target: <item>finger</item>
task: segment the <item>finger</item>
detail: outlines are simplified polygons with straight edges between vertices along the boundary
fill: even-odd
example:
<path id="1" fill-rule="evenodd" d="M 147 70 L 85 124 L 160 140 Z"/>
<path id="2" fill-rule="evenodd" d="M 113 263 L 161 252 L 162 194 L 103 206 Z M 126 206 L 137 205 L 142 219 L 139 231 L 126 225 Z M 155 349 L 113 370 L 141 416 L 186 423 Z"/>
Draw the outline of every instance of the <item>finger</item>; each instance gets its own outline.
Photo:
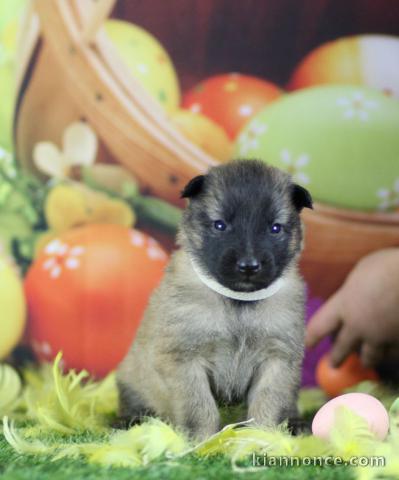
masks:
<path id="1" fill-rule="evenodd" d="M 339 306 L 340 304 L 338 295 L 338 291 L 325 303 L 320 307 L 310 320 L 307 326 L 306 331 L 305 343 L 308 348 L 314 346 L 318 343 L 326 336 L 337 330 L 341 323 L 340 318 Z"/>
<path id="2" fill-rule="evenodd" d="M 338 333 L 333 345 L 332 349 L 330 353 L 330 360 L 331 364 L 334 368 L 339 367 L 349 354 L 353 352 L 358 347 L 360 340 L 356 333 L 355 335 L 352 329 L 348 327 L 343 327 Z"/>
<path id="3" fill-rule="evenodd" d="M 381 362 L 384 353 L 382 346 L 375 345 L 368 343 L 363 343 L 361 349 L 360 355 L 362 364 L 366 367 L 369 368 L 373 367 L 377 365 Z"/>

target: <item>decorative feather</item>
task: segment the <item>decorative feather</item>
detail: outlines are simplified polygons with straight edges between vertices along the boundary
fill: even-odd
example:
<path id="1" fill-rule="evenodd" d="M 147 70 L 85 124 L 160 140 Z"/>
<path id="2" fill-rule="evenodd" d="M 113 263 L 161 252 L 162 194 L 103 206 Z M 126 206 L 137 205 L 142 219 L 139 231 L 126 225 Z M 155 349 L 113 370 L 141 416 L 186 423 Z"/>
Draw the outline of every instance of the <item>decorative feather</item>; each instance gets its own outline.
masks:
<path id="1" fill-rule="evenodd" d="M 399 398 L 396 398 L 396 399 L 392 404 L 389 410 L 390 427 L 390 431 L 389 433 L 392 440 L 399 445 Z"/>
<path id="2" fill-rule="evenodd" d="M 335 411 L 335 418 L 334 425 L 329 435 L 330 442 L 333 447 L 335 452 L 345 460 L 354 456 L 365 456 L 372 455 L 378 442 L 375 436 L 370 430 L 366 420 L 345 406 L 338 406 Z"/>
<path id="3" fill-rule="evenodd" d="M 6 364 L 0 364 L 0 418 L 7 414 L 8 414 L 15 410 L 18 406 L 18 402 L 22 388 L 21 380 L 17 372 L 10 366 Z"/>
<path id="4" fill-rule="evenodd" d="M 203 457 L 222 454 L 231 459 L 233 469 L 237 471 L 249 471 L 253 468 L 241 463 L 254 453 L 271 457 L 290 456 L 301 458 L 308 457 L 338 456 L 344 459 L 363 456 L 382 456 L 385 460 L 386 466 L 357 467 L 352 470 L 358 480 L 376 480 L 382 477 L 399 478 L 399 399 L 394 402 L 390 410 L 391 431 L 387 440 L 383 442 L 378 440 L 369 429 L 366 421 L 345 407 L 339 407 L 336 411 L 335 423 L 328 441 L 309 435 L 291 436 L 285 424 L 273 429 L 264 429 L 256 427 L 249 421 L 231 424 L 205 441 L 194 445 L 180 432 L 158 419 L 150 418 L 126 431 L 116 431 L 109 428 L 107 415 L 115 413 L 117 405 L 117 389 L 112 375 L 99 382 L 92 381 L 86 372 L 78 373 L 71 371 L 64 374 L 60 369 L 61 355 L 58 355 L 52 367 L 45 365 L 39 370 L 28 369 L 23 373 L 26 384 L 22 399 L 27 413 L 25 419 L 30 419 L 33 424 L 19 430 L 7 416 L 3 420 L 3 430 L 5 438 L 12 447 L 21 454 L 48 455 L 53 459 L 83 457 L 89 462 L 108 466 L 138 467 L 162 458 L 172 462 L 191 453 Z M 7 391 L 7 401 L 2 399 L 4 405 L 14 404 L 21 388 L 19 376 L 9 367 L 0 378 L 0 391 Z M 44 430 L 71 435 L 84 431 L 102 435 L 99 441 L 82 443 L 75 440 L 73 435 L 66 441 L 59 441 L 59 435 L 45 443 L 38 440 Z M 307 392 L 309 403 L 314 405 L 321 400 L 317 392 Z M 14 386 L 13 395 L 4 385 Z M 259 466 L 253 469 L 259 471 Z"/>
<path id="5" fill-rule="evenodd" d="M 46 445 L 41 442 L 37 440 L 28 442 L 19 435 L 13 421 L 10 421 L 6 415 L 3 419 L 3 432 L 4 436 L 7 441 L 18 453 L 27 454 L 49 454 L 49 449 Z"/>
<path id="6" fill-rule="evenodd" d="M 66 434 L 70 434 L 78 431 L 87 430 L 95 432 L 107 431 L 107 416 L 116 411 L 117 405 L 117 392 L 113 375 L 108 376 L 103 381 L 95 382 L 89 379 L 89 375 L 85 370 L 77 374 L 73 369 L 64 375 L 59 367 L 63 355 L 59 352 L 51 369 L 43 367 L 40 373 L 25 372 L 25 378 L 27 383 L 24 394 L 28 417 L 37 422 L 45 429 L 55 431 Z"/>

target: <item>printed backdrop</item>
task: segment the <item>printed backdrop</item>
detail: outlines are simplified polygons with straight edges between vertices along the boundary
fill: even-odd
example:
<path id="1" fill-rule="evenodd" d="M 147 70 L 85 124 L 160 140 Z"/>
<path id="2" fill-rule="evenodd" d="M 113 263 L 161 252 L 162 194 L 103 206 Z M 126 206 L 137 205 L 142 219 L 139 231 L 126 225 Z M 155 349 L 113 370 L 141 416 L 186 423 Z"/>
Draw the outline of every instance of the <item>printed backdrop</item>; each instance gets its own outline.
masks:
<path id="1" fill-rule="evenodd" d="M 394 219 L 399 207 L 399 7 L 395 2 L 361 0 L 245 1 L 153 0 L 146 2 L 118 0 L 111 15 L 97 26 L 99 51 L 83 43 L 82 25 L 76 22 L 77 44 L 64 44 L 62 22 L 56 29 L 57 12 L 52 3 L 42 0 L 40 9 L 27 15 L 28 0 L 1 1 L 0 10 L 0 274 L 0 361 L 22 353 L 49 362 L 62 350 L 64 364 L 101 377 L 116 367 L 133 339 L 151 292 L 159 283 L 173 245 L 183 205 L 179 199 L 180 179 L 205 166 L 237 158 L 258 158 L 289 172 L 295 181 L 309 189 L 316 201 L 326 206 Z M 111 68 L 102 72 L 103 86 L 116 85 L 116 99 L 129 98 L 137 123 L 126 122 L 121 112 L 130 110 L 122 100 L 113 104 L 105 92 L 86 89 L 89 72 L 77 59 L 86 54 L 97 62 L 110 62 Z M 305 359 L 304 383 L 314 384 L 314 368 L 328 342 Z M 308 317 L 325 301 L 308 282 Z M 168 156 L 159 142 L 161 137 L 177 155 Z M 66 0 L 73 18 L 80 13 Z M 186 152 L 186 160 L 181 162 L 180 152 Z"/>

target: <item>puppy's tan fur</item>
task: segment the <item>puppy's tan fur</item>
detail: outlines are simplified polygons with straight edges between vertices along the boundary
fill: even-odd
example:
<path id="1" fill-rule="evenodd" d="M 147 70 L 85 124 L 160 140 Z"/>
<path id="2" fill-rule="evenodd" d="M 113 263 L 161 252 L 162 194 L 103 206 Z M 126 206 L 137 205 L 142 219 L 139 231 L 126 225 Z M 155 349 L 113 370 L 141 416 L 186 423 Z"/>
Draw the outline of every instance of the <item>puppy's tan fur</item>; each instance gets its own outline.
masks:
<path id="1" fill-rule="evenodd" d="M 279 291 L 267 299 L 254 302 L 237 302 L 220 295 L 204 285 L 193 270 L 186 247 L 188 241 L 183 228 L 180 237 L 181 249 L 173 254 L 162 282 L 153 295 L 130 351 L 118 369 L 117 378 L 120 394 L 120 414 L 134 420 L 147 413 L 153 413 L 169 420 L 198 438 L 203 438 L 215 433 L 221 427 L 217 403 L 222 402 L 246 401 L 248 407 L 247 418 L 254 418 L 257 424 L 266 427 L 274 426 L 289 416 L 296 415 L 296 404 L 304 345 L 304 284 L 297 271 L 297 253 L 283 272 L 285 283 Z M 299 251 L 300 238 L 292 237 Z"/>

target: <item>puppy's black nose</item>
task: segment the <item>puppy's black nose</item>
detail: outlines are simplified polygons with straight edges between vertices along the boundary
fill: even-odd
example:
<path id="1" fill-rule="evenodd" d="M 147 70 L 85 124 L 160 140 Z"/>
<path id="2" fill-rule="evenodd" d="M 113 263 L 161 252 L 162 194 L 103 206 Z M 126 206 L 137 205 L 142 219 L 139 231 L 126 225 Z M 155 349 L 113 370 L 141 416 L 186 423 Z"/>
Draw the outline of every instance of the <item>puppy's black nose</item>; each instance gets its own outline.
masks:
<path id="1" fill-rule="evenodd" d="M 247 275 L 252 275 L 256 273 L 260 270 L 261 267 L 259 262 L 254 258 L 246 258 L 238 260 L 237 265 L 239 272 L 244 273 Z"/>

